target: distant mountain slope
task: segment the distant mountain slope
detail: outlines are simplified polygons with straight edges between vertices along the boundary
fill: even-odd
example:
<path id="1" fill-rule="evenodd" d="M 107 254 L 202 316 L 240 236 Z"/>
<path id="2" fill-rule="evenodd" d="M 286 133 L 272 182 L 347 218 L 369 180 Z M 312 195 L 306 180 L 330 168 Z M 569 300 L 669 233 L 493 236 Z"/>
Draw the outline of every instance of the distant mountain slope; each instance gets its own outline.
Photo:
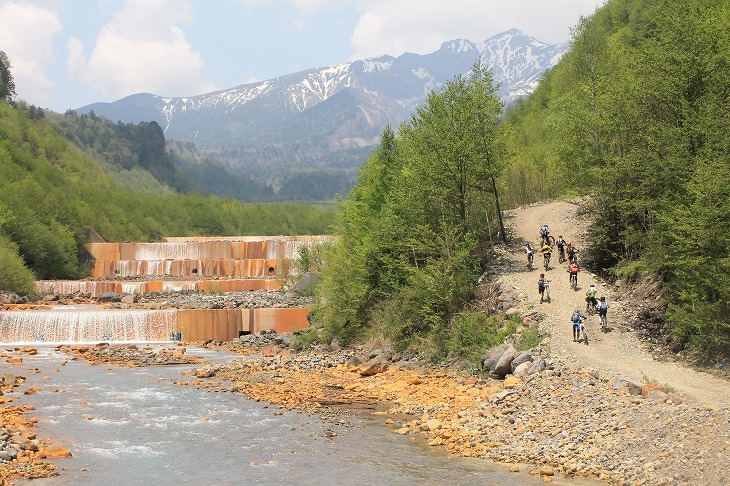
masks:
<path id="1" fill-rule="evenodd" d="M 384 56 L 321 68 L 316 68 L 264 81 L 191 97 L 167 98 L 151 94 L 136 94 L 111 103 L 95 103 L 78 109 L 79 114 L 93 112 L 113 121 L 128 123 L 155 121 L 164 129 L 166 139 L 192 140 L 198 149 L 235 171 L 248 174 L 255 172 L 259 183 L 275 188 L 286 186 L 289 170 L 317 167 L 341 170 L 351 181 L 371 148 L 376 144 L 385 123 L 397 126 L 408 118 L 417 106 L 423 103 L 427 94 L 458 74 L 467 73 L 479 56 L 491 69 L 503 100 L 508 103 L 533 91 L 544 72 L 555 64 L 569 48 L 568 44 L 548 45 L 513 29 L 476 44 L 464 38 L 445 42 L 438 51 L 424 55 L 406 53 L 398 57 Z M 325 191 L 315 198 L 332 196 Z"/>

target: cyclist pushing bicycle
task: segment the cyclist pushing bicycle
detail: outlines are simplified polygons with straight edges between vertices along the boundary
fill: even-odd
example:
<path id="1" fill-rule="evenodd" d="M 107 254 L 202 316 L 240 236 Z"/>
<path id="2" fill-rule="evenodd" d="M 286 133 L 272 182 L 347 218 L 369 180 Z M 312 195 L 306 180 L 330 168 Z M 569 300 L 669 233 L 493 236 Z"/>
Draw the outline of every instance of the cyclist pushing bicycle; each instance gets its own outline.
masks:
<path id="1" fill-rule="evenodd" d="M 540 297 L 540 303 L 543 303 L 544 299 L 545 289 L 548 281 L 547 280 L 544 273 L 540 273 L 540 277 L 538 280 L 538 290 Z M 548 294 L 548 298 L 549 300 L 549 296 Z"/>
<path id="2" fill-rule="evenodd" d="M 601 296 L 600 301 L 598 305 L 598 309 L 599 319 L 601 324 L 602 330 L 606 331 L 607 325 L 607 311 L 609 307 L 605 296 Z"/>
<path id="3" fill-rule="evenodd" d="M 565 249 L 565 245 L 566 243 L 561 234 L 556 241 L 556 243 L 559 255 L 559 263 L 562 263 L 566 261 Z"/>
<path id="4" fill-rule="evenodd" d="M 567 270 L 569 274 L 569 280 L 571 288 L 577 288 L 577 283 L 579 268 L 576 262 L 571 260 Z"/>
<path id="5" fill-rule="evenodd" d="M 532 267 L 533 260 L 534 250 L 528 242 L 525 247 L 525 251 L 527 256 L 528 263 L 528 267 Z"/>
<path id="6" fill-rule="evenodd" d="M 576 309 L 571 316 L 571 320 L 573 332 L 573 342 L 579 342 L 582 322 L 585 318 L 578 308 Z"/>

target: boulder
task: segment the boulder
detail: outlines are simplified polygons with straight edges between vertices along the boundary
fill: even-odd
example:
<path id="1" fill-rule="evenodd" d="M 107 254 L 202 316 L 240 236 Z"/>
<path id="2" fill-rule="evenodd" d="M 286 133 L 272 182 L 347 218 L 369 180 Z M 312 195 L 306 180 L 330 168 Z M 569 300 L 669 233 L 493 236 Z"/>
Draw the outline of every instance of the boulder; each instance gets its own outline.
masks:
<path id="1" fill-rule="evenodd" d="M 11 293 L 0 293 L 0 304 L 18 304 L 23 303 L 23 300 L 18 294 L 10 292 Z"/>
<path id="2" fill-rule="evenodd" d="M 651 382 L 643 386 L 641 390 L 641 394 L 644 398 L 648 398 L 651 391 L 658 390 L 667 395 L 669 391 L 667 388 L 660 385 L 656 382 Z"/>
<path id="3" fill-rule="evenodd" d="M 384 372 L 387 370 L 389 362 L 384 355 L 379 355 L 370 359 L 358 367 L 358 371 L 361 376 L 371 376 L 380 373 Z"/>
<path id="4" fill-rule="evenodd" d="M 508 348 L 508 344 L 503 344 L 491 348 L 483 354 L 480 360 L 483 364 L 484 369 L 489 370 L 494 366 L 499 359 L 503 352 Z"/>
<path id="5" fill-rule="evenodd" d="M 528 370 L 528 374 L 531 374 L 535 372 L 544 372 L 547 366 L 545 360 L 541 358 L 531 364 Z"/>
<path id="6" fill-rule="evenodd" d="M 516 367 L 512 374 L 516 377 L 521 378 L 522 378 L 526 377 L 529 373 L 530 368 L 533 364 L 530 362 L 525 362 Z"/>
<path id="7" fill-rule="evenodd" d="M 531 362 L 533 361 L 531 351 L 522 351 L 515 357 L 511 364 L 512 373 L 514 372 L 518 366 L 524 363 Z"/>
<path id="8" fill-rule="evenodd" d="M 511 345 L 501 354 L 493 368 L 490 369 L 490 374 L 502 378 L 511 373 L 512 369 L 511 364 L 515 357 L 517 353 L 516 349 Z"/>
<path id="9" fill-rule="evenodd" d="M 67 449 L 60 445 L 55 443 L 51 443 L 44 448 L 41 453 L 41 456 L 50 459 L 71 457 L 72 453 Z"/>
<path id="10" fill-rule="evenodd" d="M 122 298 L 121 295 L 118 294 L 114 292 L 105 292 L 103 293 L 97 297 L 97 302 L 103 303 L 104 302 L 121 302 Z"/>
<path id="11" fill-rule="evenodd" d="M 624 389 L 628 391 L 632 395 L 641 395 L 643 386 L 641 383 L 638 383 L 628 378 L 622 377 L 616 377 L 611 387 L 615 390 L 619 390 Z"/>

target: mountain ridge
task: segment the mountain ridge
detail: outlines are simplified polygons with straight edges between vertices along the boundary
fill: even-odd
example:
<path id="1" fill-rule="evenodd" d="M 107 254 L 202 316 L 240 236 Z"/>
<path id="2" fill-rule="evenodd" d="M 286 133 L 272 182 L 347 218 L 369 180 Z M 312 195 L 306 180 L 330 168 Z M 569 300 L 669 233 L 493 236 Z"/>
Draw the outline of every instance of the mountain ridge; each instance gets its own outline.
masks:
<path id="1" fill-rule="evenodd" d="M 568 44 L 550 45 L 528 36 L 518 29 L 511 29 L 476 43 L 466 39 L 454 39 L 443 43 L 438 50 L 428 54 L 404 53 L 396 57 L 386 55 L 304 70 L 270 79 L 194 96 L 165 97 L 147 93 L 138 93 L 110 103 L 95 103 L 77 109 L 80 114 L 93 113 L 116 122 L 131 123 L 154 120 L 161 126 L 167 139 L 192 141 L 202 155 L 235 172 L 253 177 L 263 186 L 282 186 L 281 178 L 289 178 L 300 169 L 318 167 L 331 171 L 342 171 L 347 181 L 354 182 L 357 170 L 377 143 L 386 123 L 396 127 L 408 120 L 417 107 L 424 103 L 429 92 L 437 90 L 455 76 L 468 73 L 478 57 L 491 69 L 501 98 L 507 105 L 533 91 L 546 70 L 554 66 L 569 48 Z M 329 199 L 346 187 L 342 185 L 311 197 Z"/>

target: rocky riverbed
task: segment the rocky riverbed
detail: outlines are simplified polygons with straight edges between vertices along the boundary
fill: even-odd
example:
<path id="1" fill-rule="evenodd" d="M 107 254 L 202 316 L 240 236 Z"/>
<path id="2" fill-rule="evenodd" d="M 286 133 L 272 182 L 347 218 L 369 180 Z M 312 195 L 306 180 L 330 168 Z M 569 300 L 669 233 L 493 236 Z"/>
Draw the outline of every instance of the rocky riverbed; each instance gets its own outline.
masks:
<path id="1" fill-rule="evenodd" d="M 44 460 L 71 457 L 71 452 L 48 439 L 42 440 L 37 437 L 34 427 L 39 420 L 28 416 L 34 409 L 32 406 L 15 403 L 19 400 L 7 395 L 13 394 L 26 380 L 24 375 L 5 372 L 0 374 L 0 485 L 7 485 L 12 478 L 37 478 L 53 476 L 58 474 L 55 466 Z M 0 353 L 0 359 L 24 372 L 36 373 L 38 370 L 22 368 L 24 356 L 36 354 L 36 350 L 31 347 L 16 348 L 11 352 Z M 38 389 L 31 386 L 21 392 L 26 395 L 37 393 Z"/>
<path id="2" fill-rule="evenodd" d="M 700 406 L 656 383 L 642 384 L 626 379 L 603 376 L 598 370 L 581 368 L 572 361 L 547 357 L 539 347 L 528 353 L 514 353 L 508 346 L 484 355 L 496 379 L 461 375 L 447 366 L 435 366 L 415 356 L 394 353 L 382 342 L 345 350 L 335 343 L 295 352 L 293 335 L 267 331 L 232 341 L 198 343 L 206 347 L 237 351 L 241 357 L 223 363 L 202 365 L 177 379 L 177 384 L 239 394 L 285 408 L 316 412 L 340 423 L 352 414 L 366 414 L 382 421 L 385 431 L 411 437 L 454 454 L 512 463 L 512 471 L 527 470 L 547 483 L 557 476 L 594 478 L 612 484 L 640 485 L 645 484 L 677 485 L 690 484 L 722 485 L 730 483 L 730 410 Z M 47 441 L 40 441 L 32 430 L 36 420 L 26 416 L 32 411 L 2 395 L 4 406 L 0 411 L 0 479 L 56 475 L 56 468 L 42 459 L 68 456 L 70 452 Z M 147 345 L 59 346 L 71 359 L 83 359 L 94 364 L 125 366 L 153 366 L 196 362 L 199 358 L 188 356 L 186 346 L 176 345 L 152 351 Z M 22 368 L 24 355 L 33 354 L 33 348 L 20 348 L 1 356 L 7 362 Z M 5 394 L 24 382 L 22 375 L 2 375 L 2 389 Z M 35 393 L 30 387 L 21 393 Z"/>
<path id="3" fill-rule="evenodd" d="M 199 291 L 187 290 L 183 291 L 165 291 L 123 295 L 112 293 L 103 294 L 97 298 L 92 298 L 90 294 L 76 293 L 68 295 L 49 294 L 32 299 L 22 298 L 14 294 L 0 293 L 0 308 L 23 310 L 34 310 L 49 305 L 100 304 L 108 308 L 125 309 L 226 309 L 243 308 L 247 309 L 266 308 L 289 308 L 310 307 L 314 301 L 312 297 L 276 290 L 256 290 L 256 291 L 216 293 L 210 294 Z"/>
<path id="4" fill-rule="evenodd" d="M 460 376 L 453 371 L 379 349 L 331 350 L 319 349 L 296 353 L 287 347 L 288 337 L 267 333 L 255 336 L 244 336 L 240 342 L 208 343 L 250 354 L 233 361 L 198 368 L 178 383 L 238 393 L 287 408 L 323 412 L 364 412 L 382 415 L 383 422 L 393 433 L 420 437 L 430 445 L 462 456 L 481 457 L 503 462 L 533 464 L 532 473 L 547 481 L 555 475 L 592 477 L 612 484 L 641 485 L 730 484 L 730 410 L 706 407 L 689 401 L 656 383 L 640 384 L 627 379 L 602 377 L 599 370 L 580 368 L 570 361 L 544 357 L 535 349 L 525 367 L 500 379 Z"/>

